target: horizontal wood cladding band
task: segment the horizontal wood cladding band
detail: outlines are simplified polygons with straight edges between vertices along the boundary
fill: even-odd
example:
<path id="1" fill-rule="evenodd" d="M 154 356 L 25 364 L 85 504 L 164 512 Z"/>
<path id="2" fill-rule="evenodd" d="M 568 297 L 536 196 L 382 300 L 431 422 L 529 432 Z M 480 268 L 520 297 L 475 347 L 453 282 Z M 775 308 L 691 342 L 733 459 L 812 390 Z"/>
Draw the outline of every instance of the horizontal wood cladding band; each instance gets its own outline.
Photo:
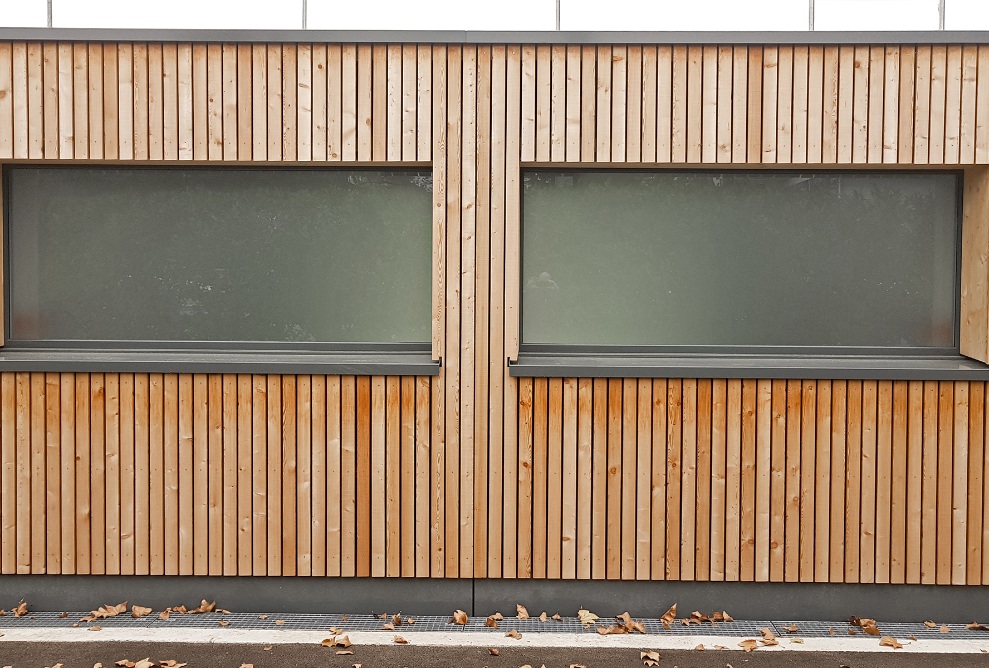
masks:
<path id="1" fill-rule="evenodd" d="M 2 373 L 0 382 L 0 573 L 77 574 L 440 576 L 433 551 L 501 555 L 499 576 L 539 578 L 989 584 L 985 440 L 987 400 L 985 383 L 916 381 L 520 379 L 513 414 L 519 443 L 481 452 L 472 465 L 491 473 L 475 487 L 432 469 L 434 421 L 445 417 L 430 401 L 437 379 L 422 377 Z M 444 494 L 444 512 L 459 512 L 461 495 L 501 489 L 503 497 L 518 499 L 516 520 L 500 517 L 496 533 L 489 513 L 474 513 L 474 527 L 450 530 L 430 522 L 437 484 Z"/>
<path id="2" fill-rule="evenodd" d="M 505 68 L 509 91 L 521 87 L 521 126 L 516 131 L 522 161 L 555 162 L 587 160 L 620 163 L 918 164 L 964 165 L 989 163 L 989 125 L 983 120 L 989 101 L 989 47 L 978 45 L 733 46 L 729 45 L 550 45 L 521 47 L 521 68 Z M 463 115 L 466 130 L 472 130 L 479 108 L 493 111 L 500 101 L 481 71 L 502 73 L 507 47 L 426 45 L 113 43 L 4 42 L 0 44 L 0 158 L 65 160 L 394 161 L 430 161 L 437 121 L 429 92 L 438 84 L 437 73 L 463 73 L 436 103 L 457 105 L 441 118 Z M 475 96 L 477 83 L 487 86 L 487 95 Z"/>

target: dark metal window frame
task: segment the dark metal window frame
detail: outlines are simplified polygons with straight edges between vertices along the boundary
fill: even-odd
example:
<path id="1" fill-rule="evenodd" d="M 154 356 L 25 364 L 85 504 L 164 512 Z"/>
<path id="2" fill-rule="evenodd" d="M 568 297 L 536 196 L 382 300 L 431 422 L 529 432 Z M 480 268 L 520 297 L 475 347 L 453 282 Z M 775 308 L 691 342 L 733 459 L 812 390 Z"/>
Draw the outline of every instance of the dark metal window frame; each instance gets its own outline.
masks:
<path id="1" fill-rule="evenodd" d="M 440 363 L 431 359 L 431 343 L 345 342 L 184 341 L 160 340 L 29 340 L 12 338 L 12 308 L 10 246 L 11 200 L 10 194 L 11 172 L 18 168 L 73 169 L 82 167 L 128 171 L 154 169 L 205 170 L 217 169 L 255 171 L 432 171 L 432 164 L 427 162 L 407 162 L 387 164 L 309 165 L 241 165 L 215 162 L 186 164 L 166 163 L 124 165 L 93 162 L 66 164 L 30 161 L 2 164 L 3 209 L 3 266 L 4 330 L 7 335 L 0 350 L 0 371 L 101 371 L 255 373 L 341 373 L 348 374 L 437 375 Z"/>
<path id="2" fill-rule="evenodd" d="M 613 167 L 590 163 L 580 166 L 540 163 L 521 165 L 519 179 L 520 252 L 519 269 L 519 360 L 510 363 L 510 375 L 518 377 L 570 376 L 603 377 L 820 378 L 975 379 L 989 379 L 989 367 L 959 354 L 961 291 L 961 253 L 963 214 L 964 170 L 959 168 L 939 170 L 898 165 L 892 168 L 864 169 L 856 166 L 847 168 L 829 165 L 819 169 L 812 165 L 783 168 L 725 164 L 700 167 L 675 165 Z M 537 171 L 563 174 L 598 172 L 709 174 L 731 172 L 754 172 L 773 174 L 950 174 L 956 177 L 953 343 L 952 347 L 899 347 L 684 345 L 648 345 L 626 346 L 526 343 L 522 337 L 525 313 L 522 270 L 525 251 L 524 180 L 526 173 Z"/>

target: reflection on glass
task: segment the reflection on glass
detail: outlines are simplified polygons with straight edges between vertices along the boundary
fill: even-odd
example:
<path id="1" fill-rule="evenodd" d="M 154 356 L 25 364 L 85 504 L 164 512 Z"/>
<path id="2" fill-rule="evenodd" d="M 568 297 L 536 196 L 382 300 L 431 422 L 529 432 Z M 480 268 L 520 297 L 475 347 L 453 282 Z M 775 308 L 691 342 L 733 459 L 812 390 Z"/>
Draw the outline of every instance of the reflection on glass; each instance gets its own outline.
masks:
<path id="1" fill-rule="evenodd" d="M 526 171 L 523 186 L 523 342 L 582 345 L 949 347 L 955 346 L 957 179 L 953 174 L 890 173 L 640 172 Z"/>
<path id="2" fill-rule="evenodd" d="M 427 342 L 430 335 L 431 177 L 426 172 L 354 170 L 114 169 L 74 168 L 10 168 L 9 214 L 12 340 L 236 341 L 267 342 Z"/>

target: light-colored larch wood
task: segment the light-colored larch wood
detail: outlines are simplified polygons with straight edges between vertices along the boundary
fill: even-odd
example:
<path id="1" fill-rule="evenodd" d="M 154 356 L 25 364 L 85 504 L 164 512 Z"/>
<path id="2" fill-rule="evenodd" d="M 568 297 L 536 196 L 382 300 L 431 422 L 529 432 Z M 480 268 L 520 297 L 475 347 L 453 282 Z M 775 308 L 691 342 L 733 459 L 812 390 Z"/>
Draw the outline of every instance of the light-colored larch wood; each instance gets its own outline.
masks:
<path id="1" fill-rule="evenodd" d="M 958 164 L 960 156 L 961 89 L 962 85 L 962 47 L 958 45 L 953 45 L 947 48 L 947 58 L 945 76 L 945 104 L 944 115 L 945 119 L 944 142 L 944 164 Z"/>
<path id="2" fill-rule="evenodd" d="M 631 163 L 642 162 L 642 150 L 641 143 L 642 137 L 643 91 L 642 46 L 629 46 L 626 61 L 625 110 L 625 161 Z"/>
<path id="3" fill-rule="evenodd" d="M 61 407 L 60 392 L 61 387 L 58 374 L 48 373 L 43 375 L 44 381 L 44 443 L 43 454 L 45 461 L 44 491 L 46 524 L 45 529 L 45 564 L 44 573 L 55 574 L 62 572 L 61 555 L 61 509 L 60 504 L 61 482 L 61 462 L 60 458 L 61 434 L 60 411 Z"/>
<path id="4" fill-rule="evenodd" d="M 801 496 L 800 492 L 801 456 L 801 417 L 802 413 L 801 386 L 800 381 L 790 380 L 787 384 L 786 392 L 785 481 L 785 530 L 786 542 L 784 552 L 784 580 L 788 582 L 797 582 L 800 577 Z"/>
<path id="5" fill-rule="evenodd" d="M 946 99 L 948 83 L 947 76 L 947 54 L 948 50 L 946 46 L 934 46 L 931 51 L 929 114 L 930 123 L 929 136 L 929 156 L 928 163 L 933 164 L 944 164 L 947 114 Z"/>
<path id="6" fill-rule="evenodd" d="M 592 497 L 592 432 L 593 410 L 593 383 L 591 379 L 581 378 L 577 383 L 577 408 L 576 478 L 576 491 L 574 505 L 576 509 L 575 558 L 576 562 L 575 577 L 582 580 L 591 579 L 592 525 L 592 509 L 589 501 Z M 652 540 L 650 545 L 654 548 L 663 541 Z M 655 460 L 653 464 L 655 471 Z"/>
<path id="7" fill-rule="evenodd" d="M 756 492 L 756 429 L 757 381 L 750 379 L 744 379 L 741 388 L 741 409 L 740 424 L 741 440 L 740 463 L 740 503 L 739 508 L 740 516 L 739 581 L 753 581 L 755 577 L 755 546 Z"/>
<path id="8" fill-rule="evenodd" d="M 280 420 L 281 452 L 281 478 L 280 482 L 281 494 L 279 494 L 281 530 L 274 540 L 280 543 L 280 551 L 277 559 L 283 576 L 297 576 L 297 520 L 296 515 L 299 492 L 297 448 L 297 375 L 284 375 L 281 379 L 282 391 Z"/>
<path id="9" fill-rule="evenodd" d="M 399 378 L 400 423 L 398 427 L 398 435 L 400 442 L 396 444 L 396 449 L 400 449 L 399 463 L 400 469 L 400 480 L 396 481 L 397 488 L 395 494 L 398 505 L 398 519 L 400 544 L 397 550 L 400 562 L 398 574 L 405 578 L 415 576 L 416 536 L 416 480 L 415 476 L 416 454 L 415 448 L 416 426 L 416 378 L 409 376 Z"/>
<path id="10" fill-rule="evenodd" d="M 924 416 L 924 384 L 920 381 L 908 381 L 907 413 L 907 445 L 906 518 L 905 522 L 906 552 L 905 582 L 911 584 L 919 584 L 921 580 L 921 535 L 923 518 L 922 497 Z"/>
<path id="11" fill-rule="evenodd" d="M 793 139 L 795 98 L 794 81 L 794 48 L 789 46 L 781 46 L 778 50 L 776 69 L 776 80 L 775 101 L 777 110 L 776 117 L 776 162 L 787 163 L 793 162 Z M 767 102 L 771 105 L 774 101 L 770 98 Z M 802 93 L 806 101 L 806 89 Z"/>
<path id="12" fill-rule="evenodd" d="M 769 580 L 773 582 L 784 582 L 786 511 L 787 506 L 786 491 L 786 440 L 787 418 L 787 384 L 784 379 L 772 380 L 771 394 L 770 475 L 770 506 L 772 511 L 770 516 L 769 555 L 770 566 Z"/>
<path id="13" fill-rule="evenodd" d="M 914 155 L 913 145 L 914 137 L 915 85 L 917 52 L 914 47 L 901 47 L 899 69 L 900 73 L 899 112 L 897 162 L 901 164 L 908 164 L 912 162 Z"/>
<path id="14" fill-rule="evenodd" d="M 880 381 L 878 388 L 877 440 L 876 447 L 875 540 L 875 582 L 885 584 L 890 582 L 890 562 L 891 550 L 890 539 L 891 517 L 890 513 L 892 472 L 892 443 L 893 413 L 892 398 L 893 390 L 891 381 Z"/>
<path id="15" fill-rule="evenodd" d="M 619 492 L 620 512 L 620 526 L 621 536 L 618 545 L 610 545 L 609 549 L 618 550 L 617 560 L 620 564 L 620 577 L 624 580 L 635 579 L 636 497 L 636 486 L 637 396 L 637 382 L 633 379 L 624 379 L 622 383 L 622 397 L 619 410 L 620 422 L 621 471 Z"/>
<path id="16" fill-rule="evenodd" d="M 339 419 L 340 431 L 340 494 L 339 498 L 340 518 L 340 576 L 353 577 L 357 572 L 358 504 L 357 479 L 357 453 L 358 449 L 357 436 L 357 378 L 347 375 L 340 379 Z M 328 527 L 328 572 L 333 562 L 330 558 L 332 532 Z M 333 496 L 328 498 L 328 514 L 332 506 Z M 328 382 L 328 405 L 330 402 L 330 388 Z"/>
<path id="17" fill-rule="evenodd" d="M 915 58 L 914 117 L 913 134 L 913 164 L 928 164 L 930 157 L 931 107 L 932 79 L 932 48 L 928 46 L 918 46 Z"/>
<path id="18" fill-rule="evenodd" d="M 671 87 L 670 154 L 670 160 L 675 163 L 682 163 L 687 161 L 687 129 L 688 95 L 687 75 L 688 67 L 688 50 L 686 46 L 673 46 L 671 55 L 672 63 Z"/>
<path id="19" fill-rule="evenodd" d="M 862 386 L 861 492 L 861 514 L 859 552 L 859 582 L 870 583 L 875 582 L 876 542 L 876 482 L 877 464 L 876 460 L 878 433 L 879 390 L 877 381 L 863 381 Z"/>
<path id="20" fill-rule="evenodd" d="M 105 510 L 104 514 L 106 523 L 105 540 L 106 573 L 111 576 L 120 574 L 121 543 L 120 518 L 120 417 L 119 374 L 109 373 L 105 375 L 105 428 L 104 432 L 105 452 Z M 191 521 L 185 525 L 191 527 Z"/>
<path id="21" fill-rule="evenodd" d="M 832 72 L 825 69 L 825 49 L 820 46 L 810 46 L 807 53 L 807 74 L 806 161 L 811 164 L 820 164 L 823 160 L 823 138 L 824 126 L 832 121 L 829 116 L 831 100 L 825 97 L 825 77 Z M 827 101 L 828 108 L 824 107 Z"/>
<path id="22" fill-rule="evenodd" d="M 17 489 L 19 478 L 17 466 L 15 374 L 4 371 L 0 376 L 0 482 L 5 490 Z M 21 529 L 17 519 L 17 494 L 2 494 L 0 498 L 0 574 L 11 574 L 18 572 L 18 533 Z M 9 59 L 9 46 L 5 49 L 0 48 L 0 63 L 5 58 Z M 0 90 L 7 90 L 9 100 L 9 86 L 0 85 Z M 67 521 L 66 525 L 73 526 L 75 521 Z M 73 462 L 76 455 L 73 451 Z M 77 502 L 75 508 L 78 513 Z"/>
<path id="23" fill-rule="evenodd" d="M 194 462 L 194 387 L 192 374 L 182 373 L 178 378 L 177 435 L 178 495 L 178 556 L 179 572 L 186 575 L 194 572 L 194 553 L 195 545 L 194 522 L 195 515 L 194 510 L 196 504 Z M 108 373 L 107 378 L 108 390 L 110 377 Z M 109 391 L 107 410 L 109 415 Z M 109 445 L 109 428 L 107 432 Z"/>
<path id="24" fill-rule="evenodd" d="M 657 84 L 656 159 L 656 163 L 667 163 L 671 161 L 673 109 L 675 97 L 672 78 L 673 50 L 671 46 L 657 46 Z"/>
<path id="25" fill-rule="evenodd" d="M 430 465 L 430 379 L 426 377 L 416 378 L 415 389 L 415 489 L 415 576 L 428 578 L 430 570 L 430 496 L 431 489 L 429 481 Z"/>
<path id="26" fill-rule="evenodd" d="M 950 583 L 957 585 L 966 584 L 967 532 L 968 473 L 970 400 L 969 383 L 965 381 L 956 381 L 954 385 L 954 413 L 952 443 L 952 469 L 950 487 L 951 491 L 950 566 Z"/>
<path id="27" fill-rule="evenodd" d="M 401 136 L 398 143 L 401 148 L 399 159 L 410 161 L 417 159 L 417 108 L 416 104 L 417 96 L 417 50 L 415 44 L 405 44 L 401 46 L 399 68 L 401 75 L 401 89 L 402 103 L 400 109 L 401 113 L 399 121 Z"/>
<path id="28" fill-rule="evenodd" d="M 642 49 L 640 114 L 641 118 L 640 144 L 641 162 L 646 163 L 656 163 L 657 149 L 658 93 L 657 45 L 644 45 Z M 579 97 L 575 86 L 574 91 L 574 112 L 572 116 L 575 122 L 579 122 Z M 574 128 L 574 135 L 579 137 L 579 126 Z M 570 47 L 573 51 L 579 58 L 579 52 L 576 47 Z M 579 70 L 575 70 L 574 76 L 579 78 Z M 634 95 L 635 91 L 629 89 L 629 96 Z M 570 116 L 569 107 L 570 101 L 568 97 L 568 117 Z"/>
<path id="29" fill-rule="evenodd" d="M 955 383 L 948 381 L 939 381 L 938 386 L 937 454 L 936 547 L 936 584 L 950 584 L 952 577 L 952 530 L 953 498 L 950 492 L 953 478 L 953 460 L 955 417 L 954 405 L 955 399 Z"/>
<path id="30" fill-rule="evenodd" d="M 296 120 L 296 159 L 300 162 L 308 162 L 313 160 L 313 132 L 314 128 L 313 117 L 313 59 L 312 44 L 299 44 L 296 50 L 295 104 Z M 399 93 L 395 98 L 400 105 L 401 97 Z"/>
<path id="31" fill-rule="evenodd" d="M 959 163 L 966 165 L 974 164 L 975 159 L 975 150 L 977 130 L 977 121 L 976 104 L 978 77 L 978 47 L 973 45 L 966 45 L 963 49 L 962 56 L 961 93 L 959 139 L 960 146 L 959 153 Z"/>
<path id="32" fill-rule="evenodd" d="M 939 399 L 938 382 L 928 381 L 923 384 L 923 435 L 922 446 L 921 519 L 922 517 L 920 580 L 922 584 L 935 584 L 937 574 L 937 506 L 939 411 Z"/>
<path id="33" fill-rule="evenodd" d="M 900 98 L 901 75 L 900 66 L 900 48 L 892 46 L 885 47 L 884 62 L 885 82 L 883 96 L 882 147 L 882 162 L 886 164 L 897 163 Z M 878 132 L 878 128 L 873 131 Z"/>
<path id="34" fill-rule="evenodd" d="M 387 159 L 388 143 L 388 115 L 389 101 L 388 70 L 388 46 L 384 44 L 375 44 L 370 47 L 371 57 L 371 85 L 368 91 L 370 98 L 370 136 L 371 150 L 370 159 L 377 161 L 383 161 Z"/>
<path id="35" fill-rule="evenodd" d="M 687 78 L 686 93 L 686 161 L 693 164 L 700 163 L 702 159 L 702 133 L 703 109 L 702 86 L 703 52 L 704 47 L 697 45 L 687 46 L 687 55 L 686 74 Z"/>
<path id="36" fill-rule="evenodd" d="M 611 120 L 612 50 L 611 46 L 602 46 L 597 47 L 597 59 L 595 71 L 596 79 L 596 112 L 594 116 L 596 123 L 596 148 L 594 160 L 598 162 L 609 162 L 611 158 Z"/>
<path id="37" fill-rule="evenodd" d="M 596 47 L 584 45 L 581 50 L 580 101 L 580 162 L 594 162 L 595 158 L 596 138 L 595 128 L 596 110 Z M 509 104 L 511 104 L 511 96 L 509 96 Z"/>
<path id="38" fill-rule="evenodd" d="M 75 490 L 75 373 L 59 373 L 58 377 L 60 406 L 59 410 L 60 430 L 60 486 L 59 495 L 61 522 L 61 533 L 59 540 L 61 549 L 60 564 L 62 573 L 72 574 L 76 571 Z M 130 470 L 131 480 L 124 490 L 130 489 L 130 497 L 123 495 L 122 512 L 124 519 L 124 531 L 128 529 L 127 520 L 129 516 L 131 537 L 133 539 L 134 524 L 133 439 L 130 448 L 131 462 Z M 8 481 L 8 464 L 4 453 L 3 436 L 0 432 L 0 483 Z M 6 519 L 7 512 L 0 501 L 0 542 L 7 543 Z M 124 574 L 134 574 L 133 540 L 130 544 L 129 560 L 126 550 L 128 543 L 124 542 L 123 561 L 130 564 L 130 570 L 124 569 Z M 0 548 L 0 573 L 6 573 L 6 550 Z M 0 398 L 0 422 L 3 415 L 3 400 Z M 2 383 L 0 379 L 0 397 L 3 393 Z M 126 476 L 127 468 L 125 459 L 123 468 Z M 131 394 L 131 406 L 134 399 Z"/>
<path id="39" fill-rule="evenodd" d="M 148 374 L 135 374 L 134 381 L 134 516 L 135 545 L 134 552 L 134 575 L 148 575 L 150 571 L 150 517 L 151 513 L 150 498 L 150 382 Z M 76 390 L 79 386 L 78 377 L 76 373 Z M 77 402 L 80 395 L 76 394 Z M 235 549 L 230 552 L 235 555 Z M 75 448 L 79 449 L 78 442 Z"/>
<path id="40" fill-rule="evenodd" d="M 985 446 L 985 383 L 971 381 L 969 391 L 968 450 L 967 493 L 967 504 L 965 524 L 966 533 L 965 583 L 973 585 L 982 583 L 982 550 L 984 487 L 983 475 Z"/>
<path id="41" fill-rule="evenodd" d="M 698 379 L 697 384 L 696 417 L 696 493 L 694 565 L 694 579 L 701 581 L 711 580 L 711 574 L 712 470 L 711 450 L 712 440 L 713 387 L 711 379 Z"/>
<path id="42" fill-rule="evenodd" d="M 893 386 L 891 471 L 890 526 L 890 583 L 901 584 L 906 581 L 906 502 L 907 478 L 907 430 L 908 424 L 907 417 L 908 389 L 906 381 L 894 381 Z"/>
<path id="43" fill-rule="evenodd" d="M 548 382 L 548 398 L 546 428 L 546 453 L 545 468 L 546 476 L 545 491 L 546 515 L 545 524 L 546 538 L 545 577 L 558 580 L 561 576 L 562 538 L 562 491 L 563 457 L 563 378 L 551 378 Z"/>
<path id="44" fill-rule="evenodd" d="M 733 110 L 732 102 L 734 65 L 733 60 L 733 49 L 729 46 L 720 46 L 717 50 L 717 70 L 715 74 L 717 87 L 716 108 L 716 157 L 718 163 L 732 162 L 732 144 Z"/>
<path id="45" fill-rule="evenodd" d="M 549 415 L 549 378 L 535 378 L 533 382 L 532 421 L 532 493 L 531 497 L 532 531 L 532 546 L 531 550 L 532 578 L 547 578 L 548 482 L 548 441 Z M 620 496 L 618 501 L 609 501 L 609 524 L 615 525 L 620 533 Z M 612 486 L 609 478 L 609 494 L 620 495 L 620 485 Z M 612 463 L 613 440 L 609 432 L 609 467 Z M 612 544 L 609 539 L 609 557 L 617 558 L 617 551 L 612 555 L 611 550 Z M 618 577 L 617 571 L 609 574 L 613 579 Z M 613 419 L 615 415 L 609 415 L 609 419 Z"/>
<path id="46" fill-rule="evenodd" d="M 802 384 L 802 393 L 800 453 L 800 496 L 799 581 L 809 582 L 814 581 L 816 536 L 815 528 L 816 476 L 817 446 L 816 439 L 818 382 L 805 380 Z"/>
<path id="47" fill-rule="evenodd" d="M 864 163 L 868 161 L 869 133 L 869 105 L 871 97 L 869 93 L 870 69 L 870 48 L 866 46 L 855 46 L 853 52 L 853 65 L 852 82 L 853 88 L 851 108 L 852 115 L 851 142 L 851 163 Z"/>
<path id="48" fill-rule="evenodd" d="M 374 546 L 372 506 L 372 407 L 372 384 L 375 378 L 367 376 L 356 376 L 355 409 L 356 446 L 355 461 L 355 501 L 356 531 L 355 576 L 360 577 L 370 577 L 372 570 L 372 550 Z"/>
<path id="49" fill-rule="evenodd" d="M 845 582 L 860 582 L 861 510 L 863 412 L 863 381 L 848 381 L 847 390 L 847 433 L 846 450 L 845 539 L 844 543 L 845 555 Z"/>
<path id="50" fill-rule="evenodd" d="M 755 425 L 755 477 L 754 580 L 761 582 L 770 581 L 771 565 L 771 527 L 773 511 L 772 504 L 772 466 L 773 392 L 772 381 L 768 379 L 759 379 L 756 384 Z"/>
<path id="51" fill-rule="evenodd" d="M 883 160 L 885 97 L 884 92 L 886 78 L 885 67 L 885 47 L 874 46 L 869 49 L 868 132 L 868 148 L 866 154 L 866 161 L 871 164 L 880 164 Z"/>
<path id="52" fill-rule="evenodd" d="M 549 162 L 553 140 L 552 120 L 554 87 L 552 77 L 552 48 L 548 45 L 538 45 L 535 50 L 535 135 L 533 156 L 535 161 L 544 162 Z"/>
<path id="53" fill-rule="evenodd" d="M 364 444 L 369 446 L 368 469 L 368 495 L 366 505 L 359 502 L 359 512 L 366 512 L 369 516 L 369 521 L 365 525 L 370 529 L 369 551 L 370 575 L 374 577 L 382 577 L 386 575 L 387 542 L 387 529 L 386 524 L 388 520 L 386 486 L 387 464 L 386 460 L 387 444 L 387 417 L 386 378 L 381 376 L 373 376 L 370 383 L 370 398 L 368 417 L 370 431 L 369 442 Z M 359 451 L 358 459 L 359 465 L 362 459 Z M 359 473 L 359 482 L 364 479 Z"/>
<path id="54" fill-rule="evenodd" d="M 761 118 L 762 122 L 761 129 L 760 162 L 767 163 L 777 163 L 778 121 L 778 69 L 779 49 L 775 47 L 767 47 L 762 50 L 762 57 Z M 757 92 L 750 87 L 750 98 Z"/>
<path id="55" fill-rule="evenodd" d="M 723 379 L 715 379 L 712 384 L 711 457 L 711 538 L 710 581 L 725 581 L 725 533 L 727 518 L 730 514 L 735 514 L 735 509 L 726 506 L 727 481 L 726 477 L 727 451 L 727 381 Z"/>
<path id="56" fill-rule="evenodd" d="M 90 418 L 89 425 L 90 447 L 90 566 L 92 575 L 106 574 L 106 468 L 105 415 L 106 409 L 105 378 L 104 374 L 95 373 L 90 375 Z M 169 464 L 174 465 L 168 445 L 168 432 L 166 424 L 165 473 L 165 492 L 164 496 L 165 518 L 165 574 L 177 574 L 176 540 L 168 541 L 169 537 L 177 537 L 177 480 L 169 475 Z M 169 402 L 168 390 L 175 390 L 174 386 L 169 386 L 166 379 L 165 395 L 166 413 L 170 404 L 177 401 L 177 393 L 173 393 Z M 32 507 L 32 519 L 40 519 L 40 513 Z"/>
<path id="57" fill-rule="evenodd" d="M 224 402 L 224 375 L 210 374 L 204 377 L 200 390 L 204 407 L 197 402 L 197 409 L 203 412 L 205 450 L 202 454 L 203 460 L 196 463 L 204 470 L 204 488 L 201 493 L 205 507 L 202 518 L 208 543 L 202 548 L 206 556 L 205 573 L 209 575 L 223 575 L 224 563 L 225 524 L 233 524 L 232 520 L 236 515 L 235 510 L 226 523 L 224 512 L 224 466 L 230 464 L 232 471 L 236 461 L 235 451 L 232 447 L 229 460 L 225 456 L 223 436 Z"/>
<path id="58" fill-rule="evenodd" d="M 726 516 L 725 539 L 725 581 L 738 581 L 740 576 L 741 524 L 740 518 L 741 502 L 741 440 L 742 392 L 741 381 L 737 379 L 727 379 L 726 430 Z"/>
<path id="59" fill-rule="evenodd" d="M 517 528 L 517 577 L 532 577 L 533 571 L 533 477 L 534 425 L 533 421 L 534 393 L 534 380 L 523 378 L 518 380 L 518 460 L 517 497 L 518 505 Z"/>
<path id="60" fill-rule="evenodd" d="M 537 122 L 537 94 L 538 82 L 536 46 L 527 45 L 520 48 L 521 76 L 519 82 L 521 99 L 521 124 L 519 142 L 522 162 L 531 162 L 535 160 L 536 152 Z"/>
<path id="61" fill-rule="evenodd" d="M 651 514 L 652 492 L 651 488 L 652 466 L 652 381 L 648 379 L 641 379 L 637 382 L 636 439 L 636 460 L 635 464 L 636 480 L 635 513 L 636 520 L 635 541 L 635 577 L 639 580 L 649 580 L 651 573 L 651 529 L 652 521 Z M 568 518 L 576 515 L 576 507 L 579 502 L 576 485 L 564 485 L 564 550 L 566 556 L 568 544 L 572 545 L 575 537 L 567 531 Z M 576 440 L 572 443 L 565 443 L 564 469 L 567 473 L 567 479 L 571 478 L 576 465 Z M 576 382 L 571 380 L 574 393 L 572 401 L 576 403 Z M 574 578 L 574 574 L 564 571 L 564 577 Z M 565 397 L 565 420 L 568 405 Z"/>
<path id="62" fill-rule="evenodd" d="M 666 408 L 667 412 L 666 457 L 667 467 L 666 488 L 666 558 L 665 579 L 679 580 L 681 573 L 681 492 L 682 420 L 683 422 L 682 403 L 683 382 L 679 379 L 669 379 L 667 383 L 667 391 Z"/>
<path id="63" fill-rule="evenodd" d="M 847 388 L 847 381 L 834 379 L 831 383 L 831 423 L 830 446 L 831 457 L 830 466 L 830 509 L 829 526 L 830 544 L 828 548 L 829 560 L 827 582 L 842 582 L 844 578 L 845 549 L 844 538 L 846 532 L 844 503 L 846 494 Z"/>
<path id="64" fill-rule="evenodd" d="M 222 515 L 220 519 L 222 526 L 222 541 L 217 540 L 222 551 L 221 571 L 223 575 L 236 575 L 238 567 L 238 555 L 241 525 L 238 504 L 238 497 L 241 493 L 239 486 L 240 467 L 242 463 L 239 459 L 238 446 L 238 377 L 233 374 L 223 374 L 221 389 L 222 395 L 222 468 L 220 480 L 222 487 Z M 211 382 L 210 390 L 211 408 L 215 389 Z M 211 484 L 213 484 L 212 461 L 211 459 Z"/>

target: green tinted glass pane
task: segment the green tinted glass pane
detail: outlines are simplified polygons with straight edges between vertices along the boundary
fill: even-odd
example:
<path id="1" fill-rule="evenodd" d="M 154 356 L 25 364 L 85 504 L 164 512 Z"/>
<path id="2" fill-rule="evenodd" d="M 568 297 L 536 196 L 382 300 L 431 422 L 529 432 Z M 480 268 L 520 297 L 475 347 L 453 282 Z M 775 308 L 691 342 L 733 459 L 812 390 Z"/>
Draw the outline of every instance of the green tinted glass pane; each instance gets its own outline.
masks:
<path id="1" fill-rule="evenodd" d="M 523 342 L 580 345 L 954 347 L 957 300 L 957 178 L 954 174 L 898 173 L 636 172 L 533 171 L 523 174 Z"/>
<path id="2" fill-rule="evenodd" d="M 341 343 L 351 342 L 410 343 L 430 340 L 431 178 L 428 172 L 351 170 L 13 168 L 9 171 L 11 339 L 21 340 L 220 341 Z"/>

